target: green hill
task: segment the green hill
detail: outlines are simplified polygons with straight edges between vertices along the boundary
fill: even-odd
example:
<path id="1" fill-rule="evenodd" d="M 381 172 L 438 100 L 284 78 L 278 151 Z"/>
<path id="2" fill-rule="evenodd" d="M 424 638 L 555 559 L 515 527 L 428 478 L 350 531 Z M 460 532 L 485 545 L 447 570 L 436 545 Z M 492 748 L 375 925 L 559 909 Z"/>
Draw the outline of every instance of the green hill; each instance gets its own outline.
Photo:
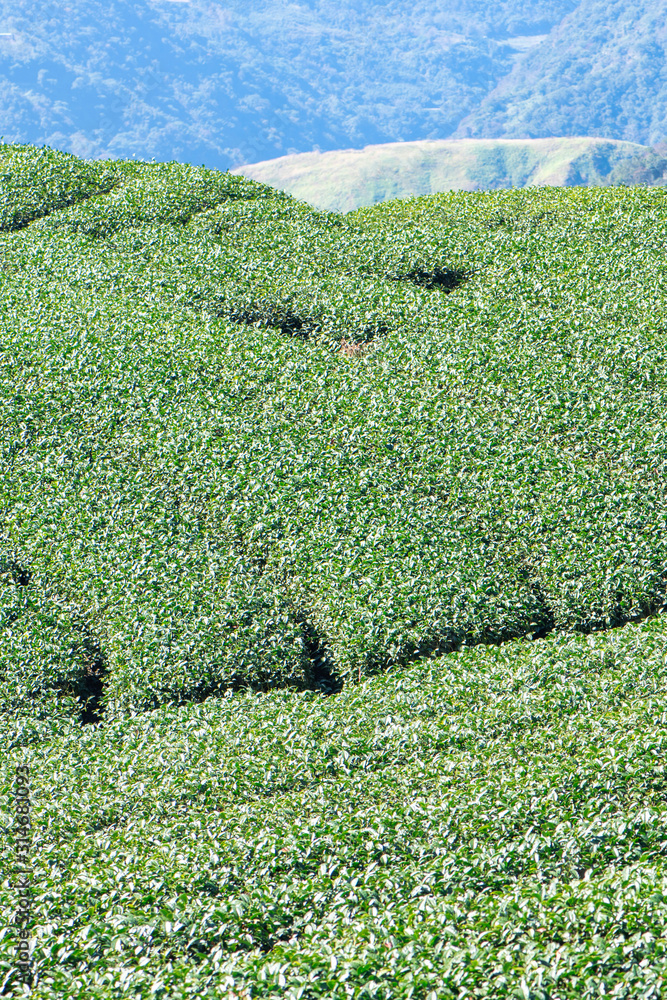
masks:
<path id="1" fill-rule="evenodd" d="M 450 190 L 487 190 L 545 185 L 557 186 L 600 185 L 638 181 L 662 184 L 667 176 L 667 160 L 651 148 L 625 142 L 583 137 L 563 137 L 548 139 L 510 139 L 428 140 L 367 146 L 363 149 L 294 154 L 236 168 L 230 171 L 286 191 L 320 209 L 343 212 L 395 198 L 429 195 Z"/>
<path id="2" fill-rule="evenodd" d="M 659 996 L 667 971 L 664 935 L 667 899 L 664 718 L 667 712 L 667 273 L 664 260 L 667 196 L 661 188 L 546 188 L 409 198 L 340 216 L 243 177 L 173 163 L 91 162 L 33 146 L 0 146 L 0 715 L 3 872 L 17 869 L 15 765 L 30 766 L 31 997 L 413 998 Z M 4 996 L 26 996 L 17 967 L 16 884 L 10 874 L 1 889 L 0 979 Z"/>

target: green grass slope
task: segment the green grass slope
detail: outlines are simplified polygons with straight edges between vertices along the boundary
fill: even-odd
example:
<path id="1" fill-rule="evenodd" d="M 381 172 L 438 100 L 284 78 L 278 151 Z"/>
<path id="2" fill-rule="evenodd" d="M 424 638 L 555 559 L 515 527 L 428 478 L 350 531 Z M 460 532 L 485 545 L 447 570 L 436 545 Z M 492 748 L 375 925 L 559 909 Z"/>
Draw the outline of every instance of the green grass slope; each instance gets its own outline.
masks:
<path id="1" fill-rule="evenodd" d="M 230 171 L 286 191 L 322 210 L 345 212 L 391 199 L 427 195 L 453 190 L 487 190 L 533 186 L 603 185 L 633 179 L 629 170 L 640 171 L 641 180 L 660 182 L 667 171 L 667 162 L 650 148 L 627 142 L 579 136 L 563 138 L 429 140 L 371 145 L 361 149 L 295 154 L 235 168 Z M 641 173 L 641 166 L 651 169 L 653 173 L 644 177 Z"/>
<path id="2" fill-rule="evenodd" d="M 33 804 L 33 996 L 38 997 L 351 997 L 406 998 L 660 996 L 665 972 L 664 753 L 667 545 L 666 195 L 661 189 L 543 189 L 409 199 L 342 215 L 320 211 L 246 178 L 171 163 L 83 162 L 59 152 L 0 146 L 0 445 L 0 698 L 3 871 L 12 869 L 12 767 L 30 762 Z M 16 899 L 9 875 L 1 886 L 0 975 L 5 995 L 19 995 L 11 917 Z"/>

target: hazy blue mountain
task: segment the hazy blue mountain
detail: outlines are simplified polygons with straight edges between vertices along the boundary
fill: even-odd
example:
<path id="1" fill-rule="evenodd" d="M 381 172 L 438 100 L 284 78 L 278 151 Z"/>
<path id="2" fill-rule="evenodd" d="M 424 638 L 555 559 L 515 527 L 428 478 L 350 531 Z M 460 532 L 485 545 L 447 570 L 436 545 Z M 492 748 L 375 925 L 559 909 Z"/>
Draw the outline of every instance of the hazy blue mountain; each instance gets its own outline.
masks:
<path id="1" fill-rule="evenodd" d="M 311 150 L 329 151 L 395 142 L 470 137 L 600 136 L 649 145 L 667 138 L 667 63 L 664 44 L 667 33 L 667 0 L 506 0 L 497 4 L 482 0 L 390 0 L 382 4 L 365 0 L 223 0 L 79 0 L 58 4 L 42 0 L 0 0 L 0 138 L 49 145 L 87 158 L 126 157 L 172 159 L 224 169 Z"/>
<path id="2" fill-rule="evenodd" d="M 542 42 L 525 53 L 512 70 L 458 127 L 456 137 L 501 137 L 526 138 L 588 134 L 648 144 L 663 142 L 667 134 L 667 0 L 582 0 Z"/>
<path id="3" fill-rule="evenodd" d="M 385 142 L 447 137 L 510 72 L 517 59 L 577 6 L 572 0 L 511 0 L 492 5 L 486 0 L 448 0 L 435 4 L 419 0 L 392 0 L 381 4 L 356 0 L 314 0 L 298 3 L 270 0 L 265 3 L 205 0 L 124 2 L 120 0 L 81 0 L 62 5 L 39 0 L 0 0 L 0 134 L 5 140 L 46 144 L 90 158 L 128 156 L 178 160 L 223 168 L 317 148 L 327 150 Z"/>

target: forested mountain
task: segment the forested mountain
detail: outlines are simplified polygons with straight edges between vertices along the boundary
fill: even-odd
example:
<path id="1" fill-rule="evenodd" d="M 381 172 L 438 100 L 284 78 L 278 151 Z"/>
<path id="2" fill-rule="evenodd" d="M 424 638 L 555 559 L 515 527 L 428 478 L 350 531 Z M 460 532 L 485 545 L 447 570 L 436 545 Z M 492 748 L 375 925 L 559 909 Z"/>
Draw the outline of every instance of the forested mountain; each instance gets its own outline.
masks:
<path id="1" fill-rule="evenodd" d="M 536 0 L 411 2 L 394 0 L 381 4 L 352 0 L 324 0 L 245 2 L 238 0 L 140 0 L 87 0 L 63 5 L 43 0 L 0 0 L 0 134 L 5 140 L 49 145 L 89 158 L 120 156 L 179 160 L 223 169 L 293 153 L 464 135 L 485 136 L 600 135 L 653 144 L 665 135 L 661 98 L 665 60 L 662 41 L 667 1 Z"/>
<path id="2" fill-rule="evenodd" d="M 664 141 L 667 129 L 667 3 L 663 0 L 639 0 L 635 4 L 623 0 L 582 0 L 539 45 L 526 52 L 513 69 L 459 126 L 456 135 L 463 137 L 540 137 L 585 134 L 652 144 Z"/>

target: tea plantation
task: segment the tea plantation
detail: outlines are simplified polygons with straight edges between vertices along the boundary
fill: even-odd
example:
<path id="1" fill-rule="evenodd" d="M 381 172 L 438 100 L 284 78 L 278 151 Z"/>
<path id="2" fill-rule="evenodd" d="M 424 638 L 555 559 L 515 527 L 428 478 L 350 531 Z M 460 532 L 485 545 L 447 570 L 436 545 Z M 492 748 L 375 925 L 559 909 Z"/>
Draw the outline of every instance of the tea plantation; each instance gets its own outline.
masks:
<path id="1" fill-rule="evenodd" d="M 42 998 L 411 998 L 415 1000 L 657 998 L 667 992 L 667 197 L 663 189 L 541 189 L 409 199 L 341 215 L 326 213 L 243 177 L 176 164 L 84 160 L 43 148 L 0 144 L 0 705 L 1 775 L 0 995 Z M 29 763 L 32 816 L 32 977 L 23 983 L 16 969 L 13 771 Z"/>

